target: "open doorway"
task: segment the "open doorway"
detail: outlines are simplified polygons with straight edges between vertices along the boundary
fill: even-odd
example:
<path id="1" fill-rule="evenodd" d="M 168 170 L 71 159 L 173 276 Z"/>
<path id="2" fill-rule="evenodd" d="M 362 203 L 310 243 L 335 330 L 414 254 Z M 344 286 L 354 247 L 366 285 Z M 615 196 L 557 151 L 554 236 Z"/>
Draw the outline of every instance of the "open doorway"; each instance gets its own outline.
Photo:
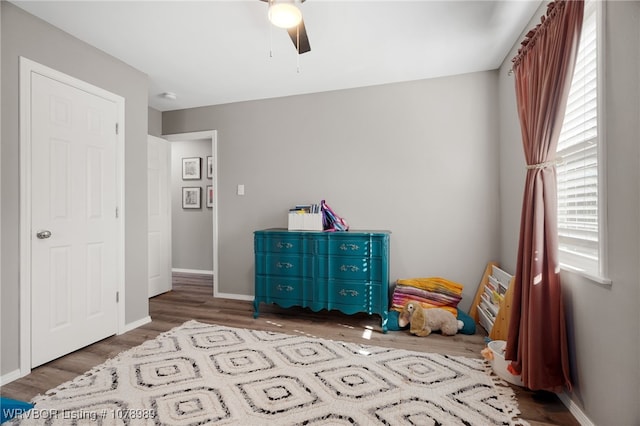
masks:
<path id="1" fill-rule="evenodd" d="M 217 294 L 218 280 L 218 173 L 217 132 L 214 130 L 162 136 L 172 144 L 172 271 L 179 273 L 210 274 L 213 278 L 213 295 Z"/>

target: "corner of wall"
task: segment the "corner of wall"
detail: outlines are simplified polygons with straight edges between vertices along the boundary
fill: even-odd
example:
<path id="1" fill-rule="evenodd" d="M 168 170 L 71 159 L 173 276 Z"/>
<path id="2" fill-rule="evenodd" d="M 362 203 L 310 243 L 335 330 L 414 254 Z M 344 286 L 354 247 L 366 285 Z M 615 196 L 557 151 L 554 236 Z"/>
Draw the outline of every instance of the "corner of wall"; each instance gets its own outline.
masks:
<path id="1" fill-rule="evenodd" d="M 148 134 L 153 136 L 160 137 L 162 136 L 162 113 L 150 106 L 148 106 Z"/>

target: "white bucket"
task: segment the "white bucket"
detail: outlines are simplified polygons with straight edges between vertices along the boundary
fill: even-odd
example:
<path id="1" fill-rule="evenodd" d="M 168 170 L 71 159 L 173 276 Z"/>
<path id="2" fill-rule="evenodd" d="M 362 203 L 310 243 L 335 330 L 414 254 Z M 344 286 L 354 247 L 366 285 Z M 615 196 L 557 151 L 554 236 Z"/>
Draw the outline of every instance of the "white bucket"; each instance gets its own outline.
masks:
<path id="1" fill-rule="evenodd" d="M 519 386 L 524 386 L 520 375 L 514 375 L 509 372 L 507 368 L 511 361 L 505 360 L 504 355 L 506 345 L 506 341 L 500 340 L 495 340 L 488 343 L 489 348 L 493 354 L 493 358 L 490 362 L 493 370 L 496 375 L 509 383 Z"/>

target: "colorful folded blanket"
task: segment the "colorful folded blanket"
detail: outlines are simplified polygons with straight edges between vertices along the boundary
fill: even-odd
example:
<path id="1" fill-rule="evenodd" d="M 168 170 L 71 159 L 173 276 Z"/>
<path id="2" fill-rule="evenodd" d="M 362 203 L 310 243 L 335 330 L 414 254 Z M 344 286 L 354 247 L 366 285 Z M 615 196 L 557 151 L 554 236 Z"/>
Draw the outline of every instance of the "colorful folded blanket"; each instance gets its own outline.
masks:
<path id="1" fill-rule="evenodd" d="M 420 288 L 425 290 L 456 295 L 461 295 L 463 290 L 463 285 L 454 282 L 440 277 L 431 277 L 429 278 L 423 278 L 401 279 L 397 280 L 397 284 Z"/>
<path id="2" fill-rule="evenodd" d="M 454 282 L 440 277 L 432 277 L 428 278 L 398 279 L 392 297 L 392 310 L 401 311 L 405 304 L 410 301 L 418 301 L 425 308 L 441 308 L 449 311 L 456 316 L 457 312 L 457 306 L 462 297 L 463 285 Z"/>

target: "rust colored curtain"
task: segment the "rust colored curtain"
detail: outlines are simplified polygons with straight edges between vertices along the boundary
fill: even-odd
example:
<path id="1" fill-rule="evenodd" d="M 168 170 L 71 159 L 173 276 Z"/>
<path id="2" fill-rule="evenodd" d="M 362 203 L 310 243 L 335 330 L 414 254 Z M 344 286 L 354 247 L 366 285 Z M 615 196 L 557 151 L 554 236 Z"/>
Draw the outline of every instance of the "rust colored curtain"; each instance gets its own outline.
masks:
<path id="1" fill-rule="evenodd" d="M 521 375 L 525 386 L 533 390 L 561 391 L 564 387 L 571 388 L 565 317 L 559 272 L 557 224 L 556 148 L 563 121 L 577 54 L 583 18 L 584 2 L 558 0 L 548 5 L 547 14 L 541 18 L 541 23 L 528 33 L 517 56 L 513 59 L 517 104 L 527 169 L 522 209 L 517 265 L 512 309 L 505 358 L 511 360 L 510 370 Z"/>

